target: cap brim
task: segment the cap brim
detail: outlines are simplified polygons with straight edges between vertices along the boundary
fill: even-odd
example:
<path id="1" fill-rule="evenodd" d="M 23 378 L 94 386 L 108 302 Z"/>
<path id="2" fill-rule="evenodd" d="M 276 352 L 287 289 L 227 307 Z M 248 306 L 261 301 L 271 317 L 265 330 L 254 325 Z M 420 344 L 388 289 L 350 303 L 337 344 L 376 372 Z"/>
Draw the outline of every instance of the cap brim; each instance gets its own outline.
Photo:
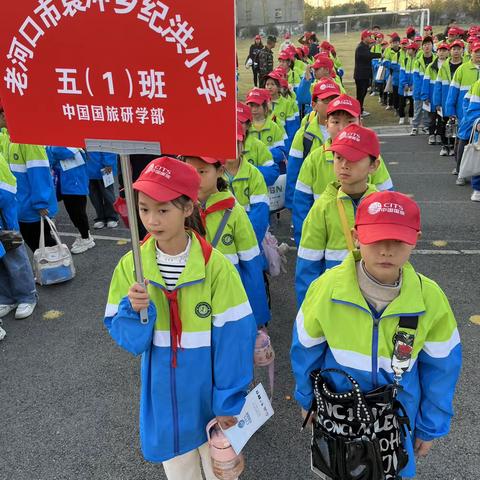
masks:
<path id="1" fill-rule="evenodd" d="M 355 118 L 361 117 L 359 116 L 362 114 L 352 108 L 347 107 L 343 105 L 341 105 L 331 110 L 327 111 L 327 115 L 330 115 L 337 112 L 342 112 L 340 111 L 346 112 Z"/>
<path id="2" fill-rule="evenodd" d="M 336 96 L 336 97 L 340 96 L 340 93 L 336 91 L 325 91 L 327 92 L 322 92 L 314 97 L 317 99 L 323 100 L 330 97 Z"/>
<path id="3" fill-rule="evenodd" d="M 346 145 L 339 145 L 333 146 L 325 150 L 336 152 L 347 160 L 351 162 L 357 162 L 370 155 L 368 153 L 361 151 Z"/>
<path id="4" fill-rule="evenodd" d="M 370 244 L 385 240 L 395 240 L 403 242 L 413 246 L 416 245 L 418 237 L 418 231 L 410 227 L 396 224 L 371 224 L 367 225 L 357 225 L 356 228 L 358 234 L 359 242 L 362 244 Z"/>
<path id="5" fill-rule="evenodd" d="M 173 190 L 163 185 L 160 185 L 159 183 L 146 180 L 140 180 L 133 183 L 133 189 L 143 193 L 152 198 L 158 202 L 168 202 L 173 200 L 183 195 L 183 194 Z"/>
<path id="6" fill-rule="evenodd" d="M 266 100 L 254 99 L 247 99 L 245 103 L 248 105 L 249 103 L 253 103 L 258 105 L 262 105 Z"/>

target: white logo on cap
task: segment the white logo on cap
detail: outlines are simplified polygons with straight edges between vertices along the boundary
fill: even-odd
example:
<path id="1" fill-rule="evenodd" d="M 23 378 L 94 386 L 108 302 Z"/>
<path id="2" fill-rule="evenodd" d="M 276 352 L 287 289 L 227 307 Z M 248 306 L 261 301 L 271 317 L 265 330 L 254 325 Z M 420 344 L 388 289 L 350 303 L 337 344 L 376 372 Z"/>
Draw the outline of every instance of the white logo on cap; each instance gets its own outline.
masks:
<path id="1" fill-rule="evenodd" d="M 320 90 L 322 90 L 322 91 L 326 89 L 328 86 L 326 84 L 322 84 L 321 86 L 320 84 Z"/>
<path id="2" fill-rule="evenodd" d="M 154 165 L 156 164 L 151 164 L 148 168 L 146 173 L 151 173 L 153 172 L 155 174 L 160 175 L 170 180 L 172 175 L 172 172 L 168 169 L 162 166 Z"/>
<path id="3" fill-rule="evenodd" d="M 376 215 L 377 214 L 381 211 L 382 207 L 382 204 L 379 202 L 373 202 L 368 208 L 368 213 L 372 215 Z"/>
<path id="4" fill-rule="evenodd" d="M 405 216 L 405 212 L 403 206 L 399 204 L 393 203 L 388 202 L 383 204 L 379 202 L 373 202 L 368 208 L 368 213 L 371 215 L 375 215 L 379 213 L 390 213 Z"/>
<path id="5" fill-rule="evenodd" d="M 346 138 L 353 141 L 357 142 L 361 142 L 361 138 L 359 134 L 354 132 L 348 132 L 342 131 L 338 137 L 339 140 L 342 140 Z"/>
<path id="6" fill-rule="evenodd" d="M 344 100 L 336 100 L 334 104 L 334 106 L 342 105 L 346 105 L 351 106 L 353 105 L 351 101 L 347 99 L 342 99 Z"/>

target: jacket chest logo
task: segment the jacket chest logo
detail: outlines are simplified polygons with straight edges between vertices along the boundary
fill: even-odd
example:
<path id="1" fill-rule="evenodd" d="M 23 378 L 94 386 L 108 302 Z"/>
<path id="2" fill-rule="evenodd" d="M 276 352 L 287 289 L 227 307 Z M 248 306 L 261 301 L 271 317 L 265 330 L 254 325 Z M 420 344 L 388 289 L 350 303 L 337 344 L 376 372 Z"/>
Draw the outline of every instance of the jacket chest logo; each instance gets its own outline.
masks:
<path id="1" fill-rule="evenodd" d="M 206 302 L 201 302 L 196 305 L 195 310 L 196 315 L 201 318 L 206 318 L 210 316 L 212 312 L 212 309 L 210 305 Z"/>
<path id="2" fill-rule="evenodd" d="M 273 138 L 272 136 L 268 136 L 267 138 L 267 142 L 270 143 L 272 142 Z"/>
<path id="3" fill-rule="evenodd" d="M 224 234 L 222 238 L 222 243 L 226 246 L 232 245 L 234 240 L 232 235 L 230 234 Z"/>
<path id="4" fill-rule="evenodd" d="M 13 156 L 14 160 L 17 161 L 19 160 L 19 155 L 16 153 L 14 153 Z"/>

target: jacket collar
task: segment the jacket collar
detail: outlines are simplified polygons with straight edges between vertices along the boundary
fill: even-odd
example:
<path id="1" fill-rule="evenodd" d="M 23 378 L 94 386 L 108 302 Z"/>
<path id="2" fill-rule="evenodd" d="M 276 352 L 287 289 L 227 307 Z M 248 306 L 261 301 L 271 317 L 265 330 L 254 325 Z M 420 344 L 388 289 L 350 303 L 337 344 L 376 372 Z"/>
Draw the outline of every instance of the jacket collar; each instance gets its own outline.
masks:
<path id="1" fill-rule="evenodd" d="M 371 310 L 361 292 L 358 283 L 355 263 L 361 259 L 360 251 L 356 251 L 349 254 L 340 266 L 336 267 L 337 274 L 335 278 L 335 283 L 333 287 L 331 300 L 336 303 L 341 303 L 350 305 L 354 307 L 359 308 L 371 314 Z M 422 293 L 422 287 L 420 279 L 411 264 L 407 261 L 402 270 L 403 280 L 400 295 L 391 302 L 382 314 L 382 317 L 423 315 L 426 309 Z"/>
<path id="2" fill-rule="evenodd" d="M 191 241 L 190 253 L 185 267 L 178 280 L 178 288 L 203 281 L 206 275 L 206 268 L 202 249 L 200 244 L 195 235 L 189 233 Z M 156 243 L 154 238 L 150 237 L 141 247 L 141 254 L 145 278 L 160 287 L 166 289 L 165 283 L 156 262 Z"/>
<path id="3" fill-rule="evenodd" d="M 232 193 L 229 191 L 221 191 L 223 192 L 218 192 L 213 194 L 208 198 L 206 203 L 205 208 L 208 208 L 222 201 L 233 197 Z"/>

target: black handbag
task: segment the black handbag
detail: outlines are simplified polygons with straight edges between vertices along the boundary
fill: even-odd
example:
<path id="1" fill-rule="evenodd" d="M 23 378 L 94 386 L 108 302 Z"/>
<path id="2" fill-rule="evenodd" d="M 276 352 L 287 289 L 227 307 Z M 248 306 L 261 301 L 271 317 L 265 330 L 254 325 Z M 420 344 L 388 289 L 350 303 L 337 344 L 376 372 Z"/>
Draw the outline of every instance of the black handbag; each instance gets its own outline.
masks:
<path id="1" fill-rule="evenodd" d="M 15 249 L 24 244 L 23 238 L 20 232 L 15 230 L 11 230 L 0 228 L 0 243 L 2 243 L 3 247 L 6 252 Z M 0 209 L 0 220 L 2 224 L 2 227 L 6 227 L 7 224 L 2 211 Z"/>

